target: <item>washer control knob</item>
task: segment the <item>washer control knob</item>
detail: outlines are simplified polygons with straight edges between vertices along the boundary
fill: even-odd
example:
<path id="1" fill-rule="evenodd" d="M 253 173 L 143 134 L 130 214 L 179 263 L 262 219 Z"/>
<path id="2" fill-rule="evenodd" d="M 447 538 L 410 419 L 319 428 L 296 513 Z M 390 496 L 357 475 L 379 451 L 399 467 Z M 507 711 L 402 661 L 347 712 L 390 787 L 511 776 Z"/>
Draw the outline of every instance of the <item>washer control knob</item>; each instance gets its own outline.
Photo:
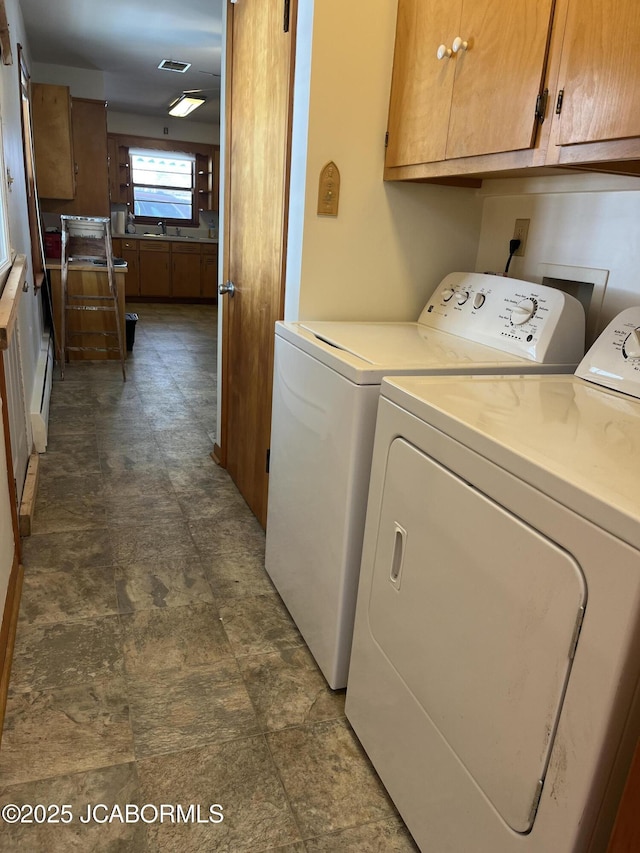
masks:
<path id="1" fill-rule="evenodd" d="M 640 329 L 638 328 L 632 331 L 625 342 L 624 347 L 624 351 L 627 357 L 633 359 L 640 359 Z"/>
<path id="2" fill-rule="evenodd" d="M 454 291 L 451 289 L 447 289 L 442 292 L 442 298 L 443 302 L 447 302 L 450 301 L 454 294 Z"/>
<path id="3" fill-rule="evenodd" d="M 459 305 L 465 304 L 469 297 L 469 293 L 466 291 L 456 291 L 456 300 Z"/>
<path id="4" fill-rule="evenodd" d="M 474 296 L 472 305 L 474 309 L 479 309 L 484 305 L 486 298 L 485 294 L 478 292 Z"/>
<path id="5" fill-rule="evenodd" d="M 512 309 L 511 316 L 511 321 L 512 325 L 522 325 L 532 318 L 535 312 L 537 306 L 533 299 L 525 299 L 520 302 Z"/>

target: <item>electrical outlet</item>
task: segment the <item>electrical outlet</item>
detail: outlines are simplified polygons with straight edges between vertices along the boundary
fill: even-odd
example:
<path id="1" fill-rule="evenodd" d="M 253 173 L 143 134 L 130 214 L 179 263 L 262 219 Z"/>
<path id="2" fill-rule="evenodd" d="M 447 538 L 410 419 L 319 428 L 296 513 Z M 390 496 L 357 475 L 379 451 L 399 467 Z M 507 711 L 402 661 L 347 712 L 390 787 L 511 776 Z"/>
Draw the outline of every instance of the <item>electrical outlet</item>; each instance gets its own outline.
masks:
<path id="1" fill-rule="evenodd" d="M 521 242 L 517 250 L 514 254 L 518 257 L 523 257 L 525 254 L 528 232 L 530 223 L 530 219 L 516 219 L 513 234 L 513 239 L 519 239 Z"/>

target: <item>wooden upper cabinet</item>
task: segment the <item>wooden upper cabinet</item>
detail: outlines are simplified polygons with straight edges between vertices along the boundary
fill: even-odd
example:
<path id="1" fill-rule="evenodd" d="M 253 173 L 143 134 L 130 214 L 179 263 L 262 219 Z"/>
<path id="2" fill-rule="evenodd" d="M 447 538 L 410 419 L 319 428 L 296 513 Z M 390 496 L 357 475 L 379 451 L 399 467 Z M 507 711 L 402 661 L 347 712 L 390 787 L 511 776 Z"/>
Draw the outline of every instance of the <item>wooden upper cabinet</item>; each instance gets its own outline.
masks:
<path id="1" fill-rule="evenodd" d="M 399 0 L 396 42 L 389 119 L 389 138 L 385 166 L 391 167 L 527 149 L 534 144 L 537 129 L 536 100 L 542 88 L 552 20 L 553 0 Z M 463 44 L 456 51 L 456 39 Z"/>
<path id="2" fill-rule="evenodd" d="M 464 0 L 461 30 L 456 36 L 467 42 L 467 49 L 461 48 L 453 60 L 456 68 L 446 153 L 447 159 L 527 149 L 533 146 L 538 126 L 536 115 L 536 102 L 542 87 L 552 19 L 553 0 Z"/>
<path id="3" fill-rule="evenodd" d="M 572 0 L 569 5 L 562 49 L 559 86 L 563 91 L 556 144 L 565 145 L 640 137 L 640 54 L 637 49 L 637 41 L 640 34 L 640 5 L 637 0 L 616 0 L 606 3 L 601 0 Z"/>
<path id="4" fill-rule="evenodd" d="M 455 61 L 446 56 L 438 60 L 438 48 L 440 44 L 450 47 L 461 26 L 462 0 L 399 0 L 388 128 L 388 141 L 385 165 L 391 167 L 441 160 L 445 157 L 448 127 L 455 73 Z"/>
<path id="5" fill-rule="evenodd" d="M 37 190 L 41 199 L 74 199 L 76 189 L 71 116 L 71 100 L 69 87 L 37 83 L 31 83 L 31 98 Z"/>

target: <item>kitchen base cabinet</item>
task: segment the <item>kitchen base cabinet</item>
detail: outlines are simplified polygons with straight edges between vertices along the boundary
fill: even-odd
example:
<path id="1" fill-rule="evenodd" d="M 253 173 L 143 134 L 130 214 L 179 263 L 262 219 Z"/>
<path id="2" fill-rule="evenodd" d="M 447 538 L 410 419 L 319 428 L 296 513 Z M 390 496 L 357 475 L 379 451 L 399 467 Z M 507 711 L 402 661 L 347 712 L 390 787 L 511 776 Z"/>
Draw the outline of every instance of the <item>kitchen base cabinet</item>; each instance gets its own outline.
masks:
<path id="1" fill-rule="evenodd" d="M 123 259 L 127 262 L 127 274 L 125 282 L 125 292 L 127 297 L 131 299 L 140 296 L 140 290 L 139 257 L 138 245 L 138 241 L 121 238 L 113 238 L 112 243 L 113 253 L 114 257 L 119 257 Z"/>
<path id="2" fill-rule="evenodd" d="M 171 296 L 171 273 L 169 244 L 155 243 L 140 240 L 139 252 L 140 296 L 167 297 Z"/>
<path id="3" fill-rule="evenodd" d="M 199 244 L 176 242 L 171 242 L 172 263 L 171 280 L 171 294 L 174 299 L 201 297 L 201 248 Z"/>
<path id="4" fill-rule="evenodd" d="M 213 244 L 203 244 L 202 249 L 201 286 L 201 294 L 203 298 L 216 299 L 218 292 L 218 246 Z"/>
<path id="5" fill-rule="evenodd" d="M 105 311 L 67 311 L 68 330 L 71 335 L 70 343 L 75 346 L 101 346 L 118 347 L 117 338 L 112 335 L 106 338 L 93 334 L 72 334 L 86 332 L 113 332 L 117 329 L 114 313 Z M 69 295 L 98 296 L 105 296 L 104 305 L 110 305 L 107 271 L 92 264 L 69 264 L 67 286 Z M 53 310 L 54 332 L 57 342 L 61 334 L 62 300 L 61 277 L 61 265 L 59 261 L 48 260 L 46 265 L 50 281 Z M 118 294 L 118 315 L 123 343 L 125 340 L 125 281 L 127 274 L 125 268 L 115 268 L 115 283 Z M 120 352 L 69 351 L 68 360 L 87 360 L 120 359 Z"/>

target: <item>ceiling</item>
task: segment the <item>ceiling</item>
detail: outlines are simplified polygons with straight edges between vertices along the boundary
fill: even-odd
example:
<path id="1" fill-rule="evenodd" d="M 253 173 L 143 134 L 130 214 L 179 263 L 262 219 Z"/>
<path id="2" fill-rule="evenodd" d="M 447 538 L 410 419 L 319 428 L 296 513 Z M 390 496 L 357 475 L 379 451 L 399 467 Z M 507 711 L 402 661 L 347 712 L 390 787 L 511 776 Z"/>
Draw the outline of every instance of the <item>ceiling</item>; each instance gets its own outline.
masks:
<path id="1" fill-rule="evenodd" d="M 168 104 L 187 89 L 203 89 L 207 102 L 188 117 L 189 121 L 219 124 L 220 84 L 220 76 L 222 37 L 222 0 L 83 0 L 20 0 L 32 62 L 104 71 L 105 98 L 111 110 L 150 116 L 167 116 Z M 193 64 L 185 73 L 157 70 L 162 59 L 182 60 Z"/>

